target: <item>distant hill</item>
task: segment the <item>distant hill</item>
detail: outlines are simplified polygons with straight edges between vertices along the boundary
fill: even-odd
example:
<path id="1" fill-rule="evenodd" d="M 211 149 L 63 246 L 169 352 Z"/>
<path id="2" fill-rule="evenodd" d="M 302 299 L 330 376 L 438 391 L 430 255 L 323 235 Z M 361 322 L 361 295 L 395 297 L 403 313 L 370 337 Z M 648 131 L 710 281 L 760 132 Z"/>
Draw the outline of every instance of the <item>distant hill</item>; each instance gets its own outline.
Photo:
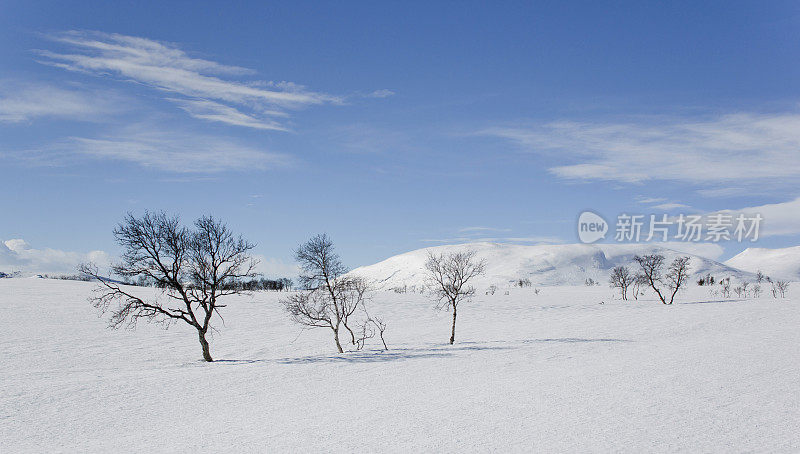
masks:
<path id="1" fill-rule="evenodd" d="M 374 281 L 384 288 L 425 285 L 424 265 L 429 250 L 435 253 L 475 250 L 479 259 L 485 259 L 487 264 L 486 274 L 476 279 L 475 285 L 482 288 L 490 285 L 507 286 L 520 279 L 529 279 L 533 285 L 545 286 L 566 285 L 581 285 L 589 278 L 606 285 L 611 269 L 619 265 L 630 265 L 633 269 L 633 256 L 660 252 L 669 261 L 678 256 L 691 256 L 691 273 L 694 277 L 709 274 L 719 277 L 751 278 L 752 274 L 713 260 L 652 245 L 642 244 L 592 244 L 544 245 L 521 245 L 490 243 L 469 243 L 425 248 L 401 254 L 372 265 L 360 267 L 350 272 Z"/>
<path id="2" fill-rule="evenodd" d="M 754 273 L 760 270 L 765 274 L 777 279 L 800 280 L 800 246 L 776 249 L 758 248 L 749 248 L 725 262 L 728 265 L 740 269 Z"/>

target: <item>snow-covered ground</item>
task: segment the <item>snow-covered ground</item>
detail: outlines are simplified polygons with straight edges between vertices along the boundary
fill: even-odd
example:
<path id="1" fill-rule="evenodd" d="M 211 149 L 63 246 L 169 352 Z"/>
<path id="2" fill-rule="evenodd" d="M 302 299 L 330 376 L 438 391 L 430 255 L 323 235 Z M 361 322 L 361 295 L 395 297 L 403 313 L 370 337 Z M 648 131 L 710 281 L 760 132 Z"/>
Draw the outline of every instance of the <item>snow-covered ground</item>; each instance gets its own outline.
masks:
<path id="1" fill-rule="evenodd" d="M 722 300 L 693 285 L 672 307 L 648 300 L 621 302 L 606 286 L 544 287 L 537 296 L 532 288 L 501 290 L 494 295 L 480 295 L 460 308 L 456 346 L 448 346 L 449 314 L 435 311 L 424 295 L 383 292 L 376 294 L 371 309 L 388 320 L 387 338 L 391 351 L 381 353 L 374 342 L 368 351 L 337 355 L 328 330 L 302 331 L 291 323 L 277 302 L 282 294 L 264 293 L 232 299 L 224 310 L 225 324 L 211 342 L 216 363 L 202 363 L 195 333 L 179 324 L 168 330 L 144 323 L 134 331 L 110 331 L 87 301 L 92 283 L 31 279 L 0 279 L 0 452 L 243 452 L 375 452 L 472 452 L 476 451 L 523 452 L 800 452 L 800 316 L 799 283 L 791 284 L 788 299 Z"/>

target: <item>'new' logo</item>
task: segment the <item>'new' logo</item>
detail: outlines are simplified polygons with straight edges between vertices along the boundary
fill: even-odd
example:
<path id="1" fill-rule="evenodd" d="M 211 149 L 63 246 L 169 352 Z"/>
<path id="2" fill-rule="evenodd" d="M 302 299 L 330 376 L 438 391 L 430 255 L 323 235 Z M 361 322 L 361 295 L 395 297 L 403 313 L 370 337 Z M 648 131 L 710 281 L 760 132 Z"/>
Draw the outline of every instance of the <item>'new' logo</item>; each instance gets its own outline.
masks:
<path id="1" fill-rule="evenodd" d="M 586 211 L 581 213 L 578 219 L 578 236 L 581 242 L 586 243 L 592 243 L 602 238 L 604 238 L 608 230 L 608 223 L 600 216 L 590 211 Z"/>

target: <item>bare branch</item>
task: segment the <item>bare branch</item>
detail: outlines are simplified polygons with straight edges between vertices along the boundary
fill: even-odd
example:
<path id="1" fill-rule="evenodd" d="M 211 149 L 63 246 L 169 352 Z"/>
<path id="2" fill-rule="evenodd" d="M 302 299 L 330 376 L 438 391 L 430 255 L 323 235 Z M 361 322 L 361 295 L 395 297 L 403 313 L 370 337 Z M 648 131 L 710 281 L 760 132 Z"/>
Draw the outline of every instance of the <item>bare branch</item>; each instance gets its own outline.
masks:
<path id="1" fill-rule="evenodd" d="M 475 261 L 476 251 L 469 251 L 444 254 L 436 254 L 429 252 L 425 266 L 428 278 L 428 285 L 437 301 L 437 309 L 452 309 L 453 317 L 450 344 L 454 344 L 457 309 L 459 303 L 472 297 L 475 292 L 475 288 L 468 284 L 472 279 L 484 273 L 486 266 L 485 260 Z"/>
<path id="2" fill-rule="evenodd" d="M 90 265 L 81 266 L 80 271 L 98 280 L 100 285 L 91 301 L 103 313 L 110 312 L 109 322 L 112 327 L 128 326 L 133 328 L 140 319 L 167 324 L 181 320 L 197 329 L 205 361 L 212 361 L 206 334 L 214 329 L 211 325 L 212 315 L 217 314 L 224 323 L 219 310 L 221 297 L 242 292 L 240 286 L 230 285 L 238 280 L 258 276 L 254 271 L 257 262 L 248 255 L 255 245 L 235 235 L 221 222 L 209 216 L 202 217 L 195 222 L 193 231 L 181 225 L 178 216 L 167 216 L 164 212 L 154 213 L 147 212 L 140 218 L 129 213 L 113 232 L 123 251 L 121 261 L 112 267 L 112 273 L 123 278 L 151 282 L 164 290 L 160 299 L 158 295 L 146 299 L 133 294 L 111 279 L 99 275 L 96 268 Z"/>

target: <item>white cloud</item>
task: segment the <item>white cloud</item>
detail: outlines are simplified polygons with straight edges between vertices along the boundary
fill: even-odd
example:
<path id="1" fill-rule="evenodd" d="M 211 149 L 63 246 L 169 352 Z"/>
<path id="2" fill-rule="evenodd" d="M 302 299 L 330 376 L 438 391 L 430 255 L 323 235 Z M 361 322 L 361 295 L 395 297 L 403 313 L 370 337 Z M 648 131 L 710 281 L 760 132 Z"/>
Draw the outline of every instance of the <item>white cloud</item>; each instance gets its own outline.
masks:
<path id="1" fill-rule="evenodd" d="M 75 274 L 77 265 L 86 262 L 93 262 L 102 268 L 107 267 L 110 262 L 108 255 L 102 251 L 92 251 L 88 253 L 73 252 L 47 248 L 43 249 L 33 249 L 24 239 L 12 239 L 0 243 L 0 271 L 8 272 L 13 271 L 19 271 L 31 273 Z"/>
<path id="2" fill-rule="evenodd" d="M 642 197 L 637 197 L 637 202 L 641 203 L 642 204 L 652 204 L 662 202 L 664 202 L 668 199 L 664 198 Z"/>
<path id="3" fill-rule="evenodd" d="M 78 89 L 66 89 L 40 83 L 23 83 L 8 81 L 0 81 L 0 122 L 9 122 L 13 123 L 30 121 L 42 117 L 53 117 L 80 120 L 96 120 L 117 110 L 112 100 L 118 97 L 110 92 L 101 92 Z"/>
<path id="4" fill-rule="evenodd" d="M 229 106 L 212 101 L 202 100 L 168 99 L 174 102 L 191 116 L 199 119 L 222 122 L 232 125 L 268 130 L 289 131 L 286 127 L 275 121 L 267 119 L 262 119 L 249 115 Z"/>
<path id="5" fill-rule="evenodd" d="M 767 115 L 742 113 L 695 121 L 652 119 L 626 123 L 595 123 L 563 121 L 520 127 L 496 127 L 483 130 L 478 134 L 506 139 L 529 151 L 541 154 L 559 163 L 549 169 L 553 174 L 567 179 L 590 180 L 609 180 L 625 182 L 641 182 L 649 180 L 668 180 L 704 184 L 711 183 L 772 182 L 779 181 L 787 184 L 800 176 L 800 114 L 790 113 Z"/>
<path id="6" fill-rule="evenodd" d="M 701 189 L 696 192 L 700 195 L 706 197 L 727 198 L 740 196 L 742 195 L 753 194 L 752 188 L 736 187 L 720 187 L 716 188 L 706 189 Z"/>
<path id="7" fill-rule="evenodd" d="M 651 206 L 654 208 L 667 211 L 676 209 L 681 208 L 690 208 L 688 205 L 679 203 L 671 202 L 667 202 L 669 203 L 663 203 Z"/>
<path id="8" fill-rule="evenodd" d="M 144 167 L 179 173 L 214 173 L 228 171 L 262 170 L 289 165 L 293 161 L 289 156 L 242 144 L 232 139 L 187 131 L 178 131 L 148 124 L 127 127 L 107 136 L 96 138 L 72 137 L 44 150 L 30 151 L 26 154 L 27 159 L 37 160 L 42 163 L 70 163 L 80 157 L 131 162 Z"/>
<path id="9" fill-rule="evenodd" d="M 279 127 L 272 127 L 274 122 L 258 119 L 253 115 L 240 111 L 244 109 L 260 112 L 264 115 L 283 115 L 285 109 L 296 109 L 311 105 L 342 102 L 342 98 L 308 90 L 302 86 L 289 82 L 241 81 L 241 76 L 253 74 L 252 70 L 192 57 L 175 45 L 138 37 L 98 32 L 71 31 L 48 36 L 53 40 L 69 49 L 63 52 L 40 50 L 41 63 L 69 70 L 101 76 L 110 76 L 139 83 L 156 89 L 185 97 L 182 107 L 192 115 L 206 120 L 221 121 L 228 124 L 265 129 L 284 130 Z"/>
<path id="10" fill-rule="evenodd" d="M 279 278 L 284 277 L 293 279 L 300 274 L 300 270 L 296 263 L 288 262 L 275 258 L 269 258 L 262 255 L 256 255 L 254 256 L 259 262 L 256 271 L 263 274 L 267 278 Z"/>
<path id="11" fill-rule="evenodd" d="M 487 227 L 479 226 L 475 226 L 473 227 L 466 227 L 459 229 L 460 234 L 461 233 L 488 232 L 507 232 L 511 229 L 501 228 Z"/>
<path id="12" fill-rule="evenodd" d="M 391 90 L 385 89 L 381 89 L 373 91 L 366 97 L 379 98 L 385 98 L 390 97 L 395 95 L 395 92 Z"/>
<path id="13" fill-rule="evenodd" d="M 105 252 L 97 250 L 86 253 L 67 251 L 49 248 L 35 249 L 23 239 L 11 239 L 4 241 L 0 241 L 0 272 L 9 273 L 15 271 L 20 271 L 24 273 L 47 274 L 77 274 L 76 268 L 79 264 L 91 262 L 97 265 L 102 270 L 108 270 L 113 259 Z M 282 277 L 295 278 L 299 273 L 299 267 L 294 263 L 259 255 L 253 255 L 259 262 L 256 270 L 268 278 L 277 278 Z"/>
<path id="14" fill-rule="evenodd" d="M 759 231 L 759 236 L 764 237 L 771 236 L 794 235 L 800 234 L 800 196 L 796 199 L 786 202 L 762 205 L 723 211 L 737 214 L 742 213 L 748 216 L 761 215 L 763 219 Z M 722 212 L 722 211 L 708 214 L 710 215 Z"/>

